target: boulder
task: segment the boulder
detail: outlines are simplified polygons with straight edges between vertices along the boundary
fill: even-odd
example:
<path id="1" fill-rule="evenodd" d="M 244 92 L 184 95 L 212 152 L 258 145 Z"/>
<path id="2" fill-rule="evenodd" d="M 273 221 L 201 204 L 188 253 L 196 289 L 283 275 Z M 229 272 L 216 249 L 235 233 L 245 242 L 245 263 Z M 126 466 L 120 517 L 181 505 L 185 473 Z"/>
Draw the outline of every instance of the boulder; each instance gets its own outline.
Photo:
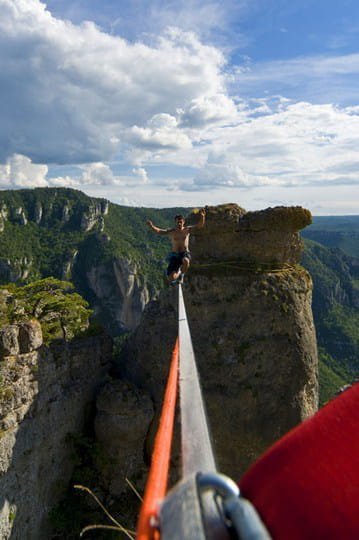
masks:
<path id="1" fill-rule="evenodd" d="M 19 329 L 18 325 L 8 325 L 0 329 L 0 357 L 14 355 L 18 354 L 20 350 L 19 343 Z"/>
<path id="2" fill-rule="evenodd" d="M 191 242 L 193 250 L 200 262 L 233 261 L 274 267 L 285 263 L 294 264 L 299 262 L 303 246 L 298 231 L 311 223 L 311 215 L 309 211 L 300 207 L 277 207 L 255 212 L 247 212 L 236 204 L 226 204 L 213 207 L 206 207 L 206 226 L 202 229 L 194 229 Z M 197 222 L 196 210 L 188 218 L 188 223 L 193 224 Z"/>
<path id="3" fill-rule="evenodd" d="M 39 321 L 34 319 L 24 322 L 19 325 L 19 341 L 20 353 L 26 353 L 31 352 L 39 348 L 43 343 L 43 338 L 41 325 Z"/>

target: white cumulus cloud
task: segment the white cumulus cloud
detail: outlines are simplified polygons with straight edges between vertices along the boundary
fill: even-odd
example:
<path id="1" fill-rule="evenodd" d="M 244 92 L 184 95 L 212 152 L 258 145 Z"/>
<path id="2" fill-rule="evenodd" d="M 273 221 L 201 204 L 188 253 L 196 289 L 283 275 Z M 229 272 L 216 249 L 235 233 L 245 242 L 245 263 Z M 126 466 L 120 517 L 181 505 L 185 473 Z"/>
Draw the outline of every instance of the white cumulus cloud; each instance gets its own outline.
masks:
<path id="1" fill-rule="evenodd" d="M 356 87 L 346 82 L 359 74 L 359 55 L 319 56 L 256 63 L 242 56 L 243 65 L 232 69 L 227 63 L 224 51 L 204 40 L 217 25 L 217 30 L 228 18 L 218 0 L 165 1 L 152 35 L 140 33 L 151 28 L 146 21 L 134 40 L 125 39 L 131 32 L 115 35 L 81 16 L 72 18 L 73 22 L 54 17 L 41 0 L 0 0 L 0 186 L 5 187 L 64 186 L 83 187 L 94 193 L 111 193 L 137 201 L 138 185 L 148 201 L 152 195 L 157 204 L 166 188 L 176 190 L 189 197 L 189 192 L 200 192 L 261 189 L 313 186 L 358 186 L 359 112 Z M 120 33 L 133 7 L 123 6 L 123 19 L 113 26 Z M 160 0 L 143 4 L 150 21 Z M 248 0 L 230 1 L 231 11 L 249 6 Z M 75 2 L 70 8 L 73 12 L 85 5 Z M 204 32 L 198 30 L 205 13 Z M 101 13 L 88 4 L 89 13 Z M 340 94 L 344 99 L 338 102 L 334 96 Z M 174 22 L 182 28 L 167 27 Z"/>
<path id="2" fill-rule="evenodd" d="M 191 146 L 191 141 L 187 134 L 179 129 L 177 121 L 175 117 L 165 113 L 161 113 L 153 116 L 149 121 L 145 127 L 133 126 L 130 131 L 128 139 L 133 145 L 144 149 L 145 150 L 190 148 Z"/>
<path id="3" fill-rule="evenodd" d="M 28 157 L 18 154 L 14 154 L 8 158 L 5 164 L 0 166 L 0 186 L 8 188 L 12 187 L 16 188 L 21 187 L 44 187 L 48 185 L 46 178 L 48 170 L 47 165 L 37 164 L 32 163 Z"/>
<path id="4" fill-rule="evenodd" d="M 202 96 L 193 100 L 192 101 L 185 110 L 180 110 L 180 121 L 183 126 L 196 127 L 202 127 L 214 123 L 224 123 L 228 122 L 233 123 L 238 119 L 238 110 L 233 100 L 226 95 L 219 93 L 213 96 Z"/>
<path id="5" fill-rule="evenodd" d="M 108 165 L 101 162 L 97 162 L 95 163 L 85 164 L 80 167 L 83 171 L 81 177 L 78 181 L 82 184 L 90 184 L 111 185 L 117 183 L 114 175 L 111 169 Z"/>
<path id="6" fill-rule="evenodd" d="M 176 147 L 190 144 L 188 137 L 179 127 L 167 124 L 151 126 L 151 119 L 161 116 L 175 117 L 178 109 L 186 110 L 189 105 L 205 98 L 214 101 L 223 94 L 224 84 L 222 69 L 225 63 L 224 56 L 217 48 L 203 44 L 195 34 L 172 28 L 149 45 L 139 42 L 131 43 L 120 37 L 107 34 L 90 21 L 79 25 L 53 17 L 40 0 L 0 0 L 0 82 L 2 93 L 0 104 L 0 162 L 15 153 L 29 156 L 33 161 L 47 163 L 83 163 L 105 161 L 122 151 L 122 145 L 145 146 Z"/>

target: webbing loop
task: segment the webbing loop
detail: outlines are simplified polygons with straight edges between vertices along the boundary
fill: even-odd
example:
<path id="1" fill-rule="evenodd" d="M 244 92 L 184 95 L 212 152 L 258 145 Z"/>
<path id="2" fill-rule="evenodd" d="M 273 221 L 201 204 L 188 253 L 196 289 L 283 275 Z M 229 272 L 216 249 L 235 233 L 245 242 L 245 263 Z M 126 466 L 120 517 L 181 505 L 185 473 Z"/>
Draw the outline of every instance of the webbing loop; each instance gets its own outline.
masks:
<path id="1" fill-rule="evenodd" d="M 156 521 L 159 509 L 159 504 L 165 496 L 167 487 L 168 474 L 172 441 L 178 380 L 179 340 L 177 339 L 172 354 L 170 369 L 164 399 L 159 425 L 155 440 L 150 469 L 139 519 L 136 538 L 139 540 L 150 540 L 159 538 L 159 534 L 154 525 L 154 521 Z"/>

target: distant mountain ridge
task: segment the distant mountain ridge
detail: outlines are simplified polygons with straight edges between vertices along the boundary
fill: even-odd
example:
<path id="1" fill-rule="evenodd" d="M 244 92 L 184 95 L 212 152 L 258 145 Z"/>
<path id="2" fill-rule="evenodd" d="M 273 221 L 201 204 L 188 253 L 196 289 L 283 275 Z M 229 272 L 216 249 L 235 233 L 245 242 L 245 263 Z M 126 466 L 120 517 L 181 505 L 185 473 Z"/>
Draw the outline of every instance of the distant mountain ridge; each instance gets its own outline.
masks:
<path id="1" fill-rule="evenodd" d="M 327 247 L 334 247 L 339 248 L 348 255 L 352 256 L 359 257 L 359 216 L 353 215 L 347 216 L 314 216 L 312 224 L 302 232 L 302 237 L 317 241 Z"/>

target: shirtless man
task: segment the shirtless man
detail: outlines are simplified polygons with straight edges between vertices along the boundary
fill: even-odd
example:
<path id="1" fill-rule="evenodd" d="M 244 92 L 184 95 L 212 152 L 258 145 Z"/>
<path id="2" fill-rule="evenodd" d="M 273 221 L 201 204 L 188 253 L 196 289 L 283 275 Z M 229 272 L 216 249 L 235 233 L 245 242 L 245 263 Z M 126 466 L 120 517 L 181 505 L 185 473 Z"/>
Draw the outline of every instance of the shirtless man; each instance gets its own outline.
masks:
<path id="1" fill-rule="evenodd" d="M 185 218 L 181 215 L 175 215 L 175 228 L 169 229 L 161 229 L 153 225 L 153 224 L 149 219 L 146 223 L 153 231 L 160 235 L 166 235 L 171 239 L 172 245 L 172 251 L 169 255 L 169 262 L 167 270 L 167 275 L 169 280 L 172 284 L 183 283 L 184 275 L 188 269 L 190 263 L 191 257 L 189 250 L 189 237 L 192 229 L 197 228 L 203 228 L 205 221 L 205 209 L 202 208 L 199 213 L 199 220 L 197 224 L 193 226 L 185 226 Z"/>

